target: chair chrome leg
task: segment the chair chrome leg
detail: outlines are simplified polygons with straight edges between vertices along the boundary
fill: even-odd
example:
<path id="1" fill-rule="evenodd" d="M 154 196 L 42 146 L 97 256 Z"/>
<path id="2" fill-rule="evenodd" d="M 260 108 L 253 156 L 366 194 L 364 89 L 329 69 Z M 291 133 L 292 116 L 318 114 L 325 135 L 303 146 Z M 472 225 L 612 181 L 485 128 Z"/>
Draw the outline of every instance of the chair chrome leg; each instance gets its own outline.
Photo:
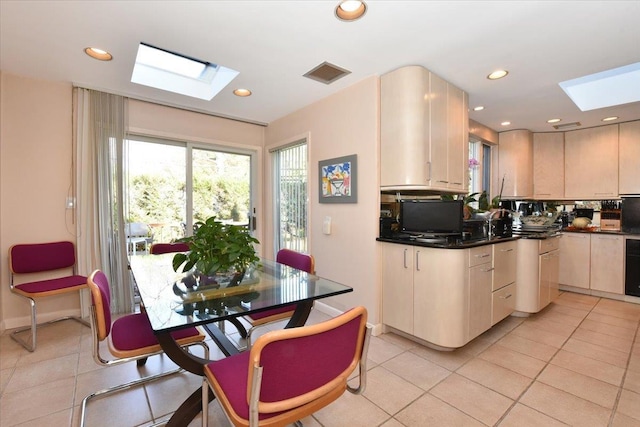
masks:
<path id="1" fill-rule="evenodd" d="M 206 377 L 203 378 L 202 387 L 202 427 L 208 427 L 208 405 L 209 401 L 208 396 L 209 387 L 207 382 Z"/>
<path id="2" fill-rule="evenodd" d="M 303 423 L 299 420 L 297 421 L 295 421 L 294 424 L 296 427 L 303 427 Z"/>

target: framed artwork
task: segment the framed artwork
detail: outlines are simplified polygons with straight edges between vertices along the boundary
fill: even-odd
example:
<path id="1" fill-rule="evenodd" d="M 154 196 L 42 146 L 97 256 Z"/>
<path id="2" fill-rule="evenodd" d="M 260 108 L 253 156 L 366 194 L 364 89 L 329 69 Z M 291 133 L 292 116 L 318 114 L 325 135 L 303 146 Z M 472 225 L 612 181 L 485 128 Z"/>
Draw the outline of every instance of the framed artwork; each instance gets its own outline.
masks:
<path id="1" fill-rule="evenodd" d="M 319 203 L 357 203 L 357 155 L 351 155 L 342 157 L 325 160 L 319 162 Z"/>

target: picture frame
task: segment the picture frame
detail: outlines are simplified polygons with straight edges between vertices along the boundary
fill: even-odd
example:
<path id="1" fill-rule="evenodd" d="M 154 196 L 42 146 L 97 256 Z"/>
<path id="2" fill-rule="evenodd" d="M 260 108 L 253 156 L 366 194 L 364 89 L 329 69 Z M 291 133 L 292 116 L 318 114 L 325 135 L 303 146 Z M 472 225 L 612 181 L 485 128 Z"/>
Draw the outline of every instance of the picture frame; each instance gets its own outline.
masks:
<path id="1" fill-rule="evenodd" d="M 357 154 L 345 156 L 319 161 L 318 165 L 319 175 L 319 203 L 357 203 Z"/>

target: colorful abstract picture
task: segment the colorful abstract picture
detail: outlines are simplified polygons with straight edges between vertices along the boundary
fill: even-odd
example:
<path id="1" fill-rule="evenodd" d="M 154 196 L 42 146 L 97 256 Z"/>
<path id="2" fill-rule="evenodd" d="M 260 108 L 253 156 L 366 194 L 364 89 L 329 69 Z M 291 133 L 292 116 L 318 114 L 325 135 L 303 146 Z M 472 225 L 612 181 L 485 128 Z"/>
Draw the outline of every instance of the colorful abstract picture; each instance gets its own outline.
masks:
<path id="1" fill-rule="evenodd" d="M 320 203 L 357 203 L 356 171 L 357 165 L 357 159 L 356 155 L 347 156 L 323 161 L 319 162 L 320 185 L 319 198 Z"/>

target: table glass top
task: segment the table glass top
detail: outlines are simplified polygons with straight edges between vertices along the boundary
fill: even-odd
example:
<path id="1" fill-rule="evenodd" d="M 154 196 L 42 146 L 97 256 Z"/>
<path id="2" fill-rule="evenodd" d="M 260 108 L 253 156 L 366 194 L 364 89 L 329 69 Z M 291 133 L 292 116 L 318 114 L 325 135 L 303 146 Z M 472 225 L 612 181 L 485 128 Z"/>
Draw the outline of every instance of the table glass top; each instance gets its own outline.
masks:
<path id="1" fill-rule="evenodd" d="M 352 291 L 352 288 L 269 260 L 263 259 L 255 266 L 248 269 L 240 285 L 231 286 L 225 278 L 210 279 L 197 277 L 192 273 L 176 273 L 172 267 L 173 253 L 158 255 L 139 255 L 131 257 L 130 264 L 143 304 L 154 330 L 163 331 L 182 328 L 186 326 L 203 324 L 277 307 L 293 303 L 313 300 L 332 296 Z M 210 283 L 214 279 L 217 283 Z"/>

